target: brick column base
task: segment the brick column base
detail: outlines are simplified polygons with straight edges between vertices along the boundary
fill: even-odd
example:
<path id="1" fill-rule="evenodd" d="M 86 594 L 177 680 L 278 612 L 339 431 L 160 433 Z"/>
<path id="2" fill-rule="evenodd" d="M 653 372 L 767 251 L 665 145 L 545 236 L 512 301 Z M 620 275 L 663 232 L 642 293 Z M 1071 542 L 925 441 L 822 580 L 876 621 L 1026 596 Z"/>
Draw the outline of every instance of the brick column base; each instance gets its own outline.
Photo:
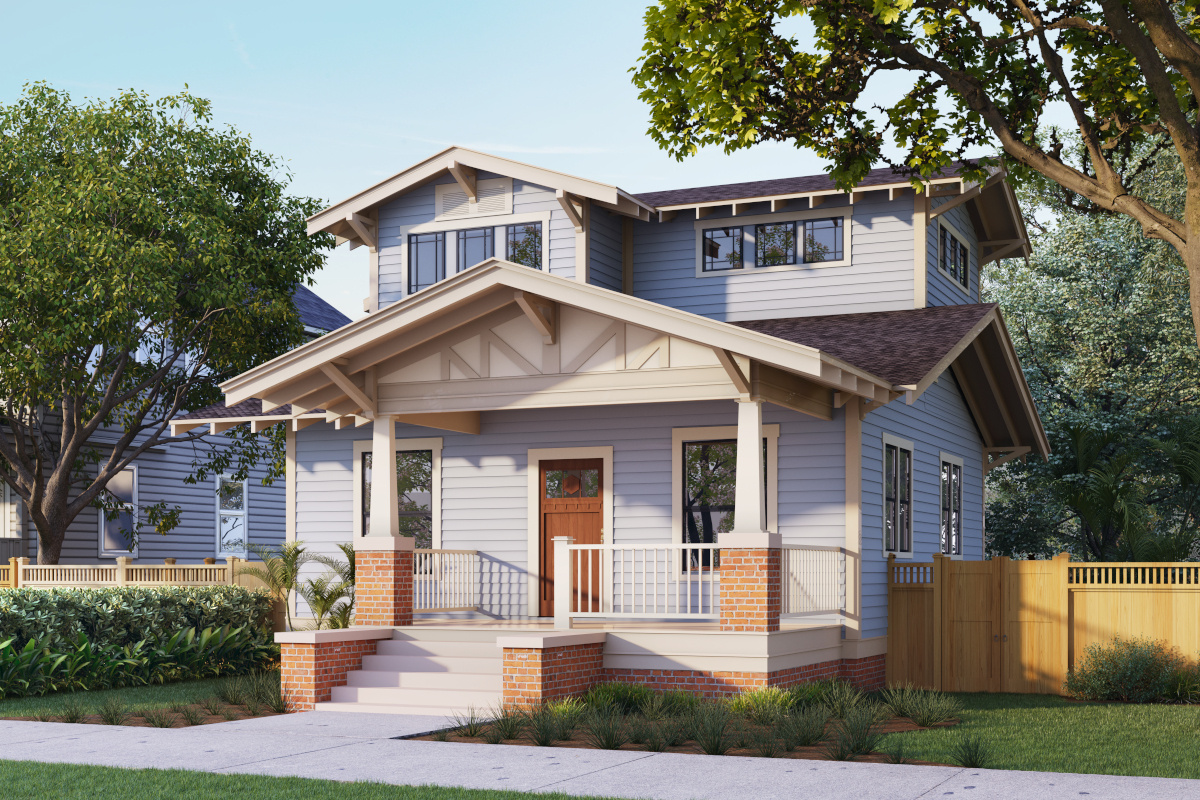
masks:
<path id="1" fill-rule="evenodd" d="M 721 548 L 720 555 L 720 619 L 722 631 L 739 632 L 773 632 L 780 630 L 781 600 L 781 550 L 777 548 Z"/>
<path id="2" fill-rule="evenodd" d="M 332 687 L 346 685 L 348 673 L 361 669 L 364 655 L 375 655 L 379 639 L 391 639 L 392 628 L 366 630 L 351 628 L 341 630 L 276 633 L 276 640 L 281 646 L 281 676 L 282 692 L 290 712 L 312 710 L 316 703 L 330 701 Z"/>
<path id="3" fill-rule="evenodd" d="M 368 537 L 356 540 L 355 566 L 356 572 L 354 625 L 379 626 L 405 626 L 413 624 L 413 578 L 414 564 L 413 541 L 410 537 Z"/>
<path id="4" fill-rule="evenodd" d="M 503 681 L 502 698 L 504 702 L 519 705 L 535 705 L 542 702 L 585 693 L 589 688 L 603 679 L 603 655 L 606 633 L 583 633 L 539 634 L 498 638 L 497 643 L 503 650 Z"/>

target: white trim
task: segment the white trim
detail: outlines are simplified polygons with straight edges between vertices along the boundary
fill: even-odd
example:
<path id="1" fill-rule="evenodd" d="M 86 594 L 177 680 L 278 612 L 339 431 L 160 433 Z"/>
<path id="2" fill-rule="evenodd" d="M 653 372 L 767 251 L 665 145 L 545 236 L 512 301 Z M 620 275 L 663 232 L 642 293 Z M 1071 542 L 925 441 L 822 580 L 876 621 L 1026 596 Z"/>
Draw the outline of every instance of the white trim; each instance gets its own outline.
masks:
<path id="1" fill-rule="evenodd" d="M 915 500 L 911 494 L 915 488 L 916 448 L 912 442 L 885 432 L 881 434 L 881 482 L 880 509 L 881 513 L 880 544 L 884 559 L 893 554 L 899 559 L 913 559 L 915 550 L 915 523 L 913 515 L 915 508 Z M 892 445 L 908 451 L 911 455 L 911 465 L 909 479 L 911 485 L 909 503 L 909 539 L 910 549 L 906 551 L 897 550 L 893 551 L 887 549 L 886 528 L 887 523 L 886 500 L 886 445 Z"/>
<path id="2" fill-rule="evenodd" d="M 966 495 L 964 483 L 966 477 L 965 464 L 963 458 L 943 451 L 939 453 L 937 472 L 939 493 L 938 498 L 938 528 L 939 538 L 937 550 L 953 560 L 963 560 L 965 556 L 965 525 L 963 519 Z M 959 525 L 960 553 L 955 554 L 942 552 L 940 538 L 942 506 L 942 463 L 947 463 L 960 467 L 960 477 L 959 488 L 960 492 Z"/>
<path id="3" fill-rule="evenodd" d="M 974 249 L 968 237 L 961 233 L 959 229 L 943 217 L 938 217 L 936 221 L 938 225 L 936 257 L 935 267 L 938 272 L 949 281 L 961 292 L 969 298 L 973 297 L 969 288 L 972 278 L 972 263 L 978 260 L 973 255 Z M 968 287 L 964 288 L 961 283 L 943 268 L 943 261 L 941 227 L 945 227 L 967 250 L 967 267 Z"/>
<path id="4" fill-rule="evenodd" d="M 671 541 L 676 542 L 683 529 L 683 512 L 681 501 L 683 494 L 683 469 L 682 446 L 686 442 L 717 440 L 737 440 L 737 425 L 700 427 L 672 428 L 671 477 L 672 493 L 670 503 L 672 516 Z M 767 528 L 769 532 L 778 532 L 778 442 L 780 431 L 780 424 L 763 424 L 763 438 L 767 440 L 766 488 Z"/>
<path id="5" fill-rule="evenodd" d="M 442 499 L 442 455 L 443 439 L 439 437 L 396 439 L 396 452 L 430 450 L 432 454 L 431 475 L 431 530 L 432 548 L 437 549 L 441 547 Z M 352 519 L 353 541 L 357 545 L 365 533 L 362 529 L 362 455 L 373 451 L 372 439 L 353 441 L 353 490 Z"/>
<path id="6" fill-rule="evenodd" d="M 527 571 L 528 577 L 527 616 L 536 617 L 539 611 L 537 602 L 540 578 L 540 460 L 599 459 L 603 460 L 602 493 L 602 536 L 608 535 L 605 541 L 615 541 L 613 500 L 614 448 L 610 445 L 551 448 L 532 448 L 527 451 L 526 473 L 527 491 Z"/>
<path id="7" fill-rule="evenodd" d="M 104 551 L 104 524 L 106 520 L 106 515 L 102 509 L 97 509 L 98 517 L 98 525 L 97 529 L 98 537 L 97 545 L 99 558 L 114 558 L 118 556 L 128 556 L 132 558 L 138 558 L 138 547 L 135 546 L 132 550 Z M 139 495 L 139 470 L 137 464 L 131 464 L 120 471 L 133 470 L 133 503 L 132 501 L 134 525 L 137 526 L 140 514 Z"/>
<path id="8" fill-rule="evenodd" d="M 478 211 L 478 203 L 468 203 L 468 211 L 463 214 L 450 217 L 446 216 L 443 209 L 444 197 L 447 193 L 453 192 L 466 195 L 461 186 L 456 182 L 435 185 L 435 220 L 439 222 L 444 221 L 453 221 L 491 216 L 499 214 L 511 214 L 513 207 L 513 192 L 512 179 L 507 177 L 479 180 L 476 185 L 477 199 L 482 196 L 486 189 L 502 187 L 504 195 L 504 207 L 502 211 L 482 212 Z"/>
<path id="9" fill-rule="evenodd" d="M 704 278 L 733 275 L 751 275 L 778 272 L 785 272 L 821 268 L 848 266 L 851 262 L 853 206 L 827 208 L 823 207 L 801 211 L 780 212 L 775 214 L 698 219 L 694 222 L 695 236 L 695 276 Z M 811 262 L 763 267 L 753 266 L 754 225 L 805 221 L 843 217 L 843 258 L 835 261 Z M 723 227 L 743 227 L 743 267 L 739 269 L 703 271 L 703 232 Z"/>
<path id="10" fill-rule="evenodd" d="M 243 494 L 242 499 L 244 508 L 239 512 L 224 512 L 221 507 L 220 489 L 223 481 L 235 483 L 224 474 L 213 476 L 217 486 L 214 494 L 215 506 L 215 554 L 218 558 L 233 557 L 246 557 L 248 552 L 249 536 L 249 482 L 247 478 L 241 481 Z M 222 550 L 221 545 L 221 518 L 223 516 L 241 516 L 244 536 L 242 549 L 238 550 Z"/>

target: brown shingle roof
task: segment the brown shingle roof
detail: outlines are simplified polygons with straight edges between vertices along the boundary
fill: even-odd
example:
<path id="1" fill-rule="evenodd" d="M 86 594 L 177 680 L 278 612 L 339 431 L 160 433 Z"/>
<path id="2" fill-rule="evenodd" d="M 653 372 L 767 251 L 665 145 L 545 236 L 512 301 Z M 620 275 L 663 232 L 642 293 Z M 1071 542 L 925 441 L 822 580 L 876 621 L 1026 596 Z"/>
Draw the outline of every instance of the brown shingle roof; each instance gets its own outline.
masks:
<path id="1" fill-rule="evenodd" d="M 756 197 L 765 197 L 808 192 L 831 191 L 836 189 L 834 182 L 827 174 L 805 176 L 643 193 L 634 196 L 640 201 L 654 207 L 698 203 L 714 202 Z M 864 187 L 902 183 L 910 177 L 888 167 L 871 170 L 858 185 Z M 952 177 L 964 168 L 964 162 L 955 162 L 938 173 L 939 177 Z"/>
<path id="2" fill-rule="evenodd" d="M 761 320 L 733 323 L 744 328 L 815 348 L 899 386 L 919 383 L 957 343 L 986 315 L 995 308 L 997 304 L 970 304 L 895 311 Z"/>
<path id="3" fill-rule="evenodd" d="M 229 407 L 222 401 L 212 405 L 189 413 L 177 418 L 177 420 L 247 418 L 266 416 L 291 416 L 291 406 L 287 404 L 278 407 L 268 412 L 262 412 L 262 400 L 255 398 L 251 398 Z M 320 409 L 315 409 L 310 413 L 325 413 Z"/>

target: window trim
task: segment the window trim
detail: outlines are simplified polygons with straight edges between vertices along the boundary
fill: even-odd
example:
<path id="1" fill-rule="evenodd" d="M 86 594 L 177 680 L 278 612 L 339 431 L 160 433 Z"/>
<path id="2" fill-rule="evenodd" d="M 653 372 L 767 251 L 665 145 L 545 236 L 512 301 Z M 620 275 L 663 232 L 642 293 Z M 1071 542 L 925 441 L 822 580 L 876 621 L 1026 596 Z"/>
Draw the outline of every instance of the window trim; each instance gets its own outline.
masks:
<path id="1" fill-rule="evenodd" d="M 683 445 L 687 442 L 718 440 L 737 440 L 737 425 L 672 428 L 671 481 L 671 543 L 677 542 L 683 529 L 684 519 L 681 499 L 684 493 L 683 472 Z M 767 513 L 766 528 L 772 532 L 778 532 L 779 519 L 778 514 L 778 443 L 780 432 L 780 424 L 762 424 L 763 436 L 767 443 L 766 462 L 766 509 Z"/>
<path id="2" fill-rule="evenodd" d="M 937 244 L 935 251 L 935 262 L 936 270 L 958 290 L 969 298 L 973 297 L 970 287 L 972 282 L 973 264 L 976 260 L 970 240 L 954 225 L 946 219 L 938 217 Z M 956 278 L 943 268 L 943 238 L 941 232 L 944 228 L 967 249 L 967 270 L 968 286 L 964 287 Z"/>
<path id="3" fill-rule="evenodd" d="M 215 509 L 216 513 L 215 522 L 215 554 L 217 558 L 235 557 L 246 558 L 248 553 L 249 535 L 249 509 L 250 503 L 249 482 L 248 478 L 241 481 L 243 488 L 243 510 L 237 513 L 241 515 L 243 520 L 243 527 L 246 533 L 242 549 L 238 551 L 226 551 L 221 549 L 221 517 L 224 512 L 221 508 L 220 490 L 222 481 L 234 483 L 227 474 L 215 475 Z"/>
<path id="4" fill-rule="evenodd" d="M 432 454 L 431 477 L 431 540 L 433 549 L 441 549 L 442 527 L 442 453 L 443 441 L 442 437 L 396 439 L 396 451 L 430 450 Z M 363 495 L 362 490 L 362 454 L 373 452 L 373 442 L 368 439 L 353 441 L 353 490 L 352 519 L 353 541 L 357 542 L 366 533 L 363 529 L 362 520 Z"/>
<path id="5" fill-rule="evenodd" d="M 950 558 L 956 560 L 963 560 L 965 555 L 964 525 L 965 495 L 964 485 L 966 476 L 964 459 L 956 455 L 945 452 L 939 452 L 938 479 L 939 492 L 938 497 L 939 519 L 939 534 L 938 551 Z M 958 467 L 960 471 L 959 488 L 959 506 L 958 535 L 959 553 L 947 553 L 942 548 L 940 538 L 943 508 L 942 503 L 942 464 L 950 464 Z"/>
<path id="6" fill-rule="evenodd" d="M 881 549 L 885 561 L 889 555 L 895 555 L 897 559 L 912 559 L 916 550 L 914 513 L 916 504 L 914 495 L 916 486 L 915 475 L 917 467 L 917 452 L 913 442 L 887 433 L 881 433 L 880 465 L 881 473 L 880 479 Z M 887 449 L 889 445 L 908 451 L 912 457 L 912 465 L 909 476 L 910 484 L 909 527 L 909 551 L 889 550 L 887 546 L 887 476 L 886 469 Z"/>
<path id="7" fill-rule="evenodd" d="M 746 256 L 746 226 L 738 224 L 732 224 L 716 227 L 709 227 L 702 230 L 700 239 L 701 253 L 700 260 L 701 268 L 706 275 L 726 273 L 734 273 L 746 271 L 748 263 L 753 269 L 753 259 L 748 260 Z M 740 265 L 725 267 L 718 269 L 705 269 L 707 259 L 703 252 L 703 246 L 708 233 L 728 229 L 735 229 L 741 233 L 730 237 L 733 241 L 740 237 Z"/>
<path id="8" fill-rule="evenodd" d="M 709 278 L 736 275 L 747 276 L 777 272 L 803 272 L 814 269 L 849 266 L 852 262 L 852 241 L 853 207 L 848 205 L 831 207 L 821 206 L 813 209 L 792 211 L 761 215 L 712 217 L 695 220 L 695 277 Z M 761 267 L 757 267 L 753 256 L 756 251 L 755 228 L 759 224 L 796 223 L 818 219 L 826 219 L 843 217 L 843 258 L 837 261 L 809 262 L 798 261 L 801 253 L 797 253 L 798 263 Z M 705 230 L 739 225 L 743 230 L 743 268 L 714 271 L 704 271 L 703 238 Z M 748 251 L 752 256 L 747 259 Z"/>
<path id="9" fill-rule="evenodd" d="M 457 241 L 457 236 L 450 237 L 443 231 L 421 233 L 411 233 L 405 238 L 408 246 L 408 257 L 405 265 L 407 278 L 406 297 L 430 288 L 443 281 L 450 276 L 447 272 L 447 240 L 453 238 Z M 421 289 L 414 289 L 415 280 L 414 267 L 411 259 L 414 254 L 411 239 L 423 236 L 431 236 L 435 237 L 435 246 L 440 245 L 441 264 L 435 266 L 435 270 L 440 272 L 440 277 L 436 277 L 434 281 Z M 440 236 L 440 243 L 436 238 Z"/>
<path id="10" fill-rule="evenodd" d="M 103 558 L 115 558 L 119 556 L 127 556 L 137 559 L 139 548 L 136 544 L 132 550 L 106 551 L 104 545 L 104 525 L 106 518 L 103 510 L 97 508 L 98 557 Z M 139 465 L 133 463 L 124 468 L 133 471 L 133 498 L 132 505 L 135 518 L 140 514 L 140 496 Z"/>

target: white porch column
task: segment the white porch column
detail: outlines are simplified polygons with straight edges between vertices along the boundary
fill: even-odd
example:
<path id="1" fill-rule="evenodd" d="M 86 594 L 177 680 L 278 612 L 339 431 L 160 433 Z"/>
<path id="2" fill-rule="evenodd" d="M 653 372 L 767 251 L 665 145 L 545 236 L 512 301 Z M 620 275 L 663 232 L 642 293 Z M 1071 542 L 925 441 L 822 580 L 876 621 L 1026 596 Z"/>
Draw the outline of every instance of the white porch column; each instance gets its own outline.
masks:
<path id="1" fill-rule="evenodd" d="M 754 399 L 738 399 L 737 452 L 735 482 L 735 516 L 733 533 L 767 533 L 765 503 L 765 477 L 763 451 L 762 400 Z"/>
<path id="2" fill-rule="evenodd" d="M 397 536 L 399 532 L 395 420 L 391 415 L 376 415 L 373 424 L 372 447 L 372 468 L 370 498 L 371 506 L 369 536 L 374 537 Z"/>

